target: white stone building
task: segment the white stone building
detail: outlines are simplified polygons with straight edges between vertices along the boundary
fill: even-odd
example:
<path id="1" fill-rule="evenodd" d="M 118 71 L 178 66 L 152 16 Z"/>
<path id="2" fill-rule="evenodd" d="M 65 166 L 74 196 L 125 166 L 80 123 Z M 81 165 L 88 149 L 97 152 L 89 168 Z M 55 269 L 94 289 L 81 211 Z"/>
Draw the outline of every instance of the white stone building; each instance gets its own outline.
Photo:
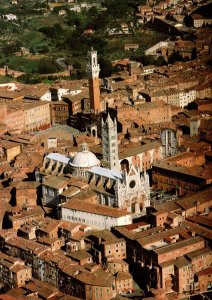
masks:
<path id="1" fill-rule="evenodd" d="M 63 96 L 68 95 L 69 95 L 73 96 L 78 94 L 82 92 L 82 89 L 72 89 L 64 88 L 60 87 L 62 88 L 51 88 L 46 91 L 45 90 L 41 96 L 40 95 L 40 100 L 45 101 L 50 101 L 54 100 L 61 101 Z"/>
<path id="2" fill-rule="evenodd" d="M 114 208 L 103 205 L 94 204 L 88 203 L 83 202 L 85 201 L 74 201 L 70 200 L 62 205 L 62 219 L 68 221 L 75 222 L 79 222 L 88 224 L 101 230 L 104 229 L 111 229 L 111 227 L 124 225 L 132 223 L 132 215 L 124 210 Z"/>
<path id="3" fill-rule="evenodd" d="M 12 14 L 7 14 L 2 16 L 2 18 L 7 20 L 8 21 L 12 21 L 17 20 L 17 16 L 11 13 Z"/>
<path id="4" fill-rule="evenodd" d="M 163 151 L 162 154 L 163 158 L 164 158 L 178 154 L 177 153 L 177 132 L 171 129 L 165 129 L 161 132 L 162 150 Z"/>
<path id="5" fill-rule="evenodd" d="M 182 107 L 183 108 L 196 99 L 196 90 L 194 89 L 190 90 L 186 90 L 182 92 L 179 92 L 179 102 L 178 106 Z"/>

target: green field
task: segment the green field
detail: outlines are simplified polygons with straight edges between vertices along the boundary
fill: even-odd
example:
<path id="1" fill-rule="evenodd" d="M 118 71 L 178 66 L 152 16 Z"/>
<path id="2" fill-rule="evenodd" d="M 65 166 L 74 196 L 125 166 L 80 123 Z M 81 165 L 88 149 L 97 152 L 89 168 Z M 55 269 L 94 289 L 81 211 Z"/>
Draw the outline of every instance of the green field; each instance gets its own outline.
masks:
<path id="1" fill-rule="evenodd" d="M 12 6 L 5 0 L 0 0 L 0 14 L 10 12 L 17 14 L 19 20 L 12 22 L 7 22 L 0 19 L 0 68 L 6 64 L 12 69 L 27 73 L 47 74 L 62 71 L 60 66 L 55 62 L 59 58 L 65 58 L 66 65 L 73 65 L 78 71 L 78 78 L 85 76 L 85 70 L 87 59 L 87 51 L 92 47 L 97 50 L 101 69 L 108 68 L 112 71 L 111 67 L 113 60 L 122 59 L 127 57 L 133 60 L 143 63 L 142 58 L 146 49 L 159 41 L 167 39 L 166 35 L 156 32 L 145 25 L 142 29 L 137 27 L 137 21 L 135 16 L 136 6 L 132 0 L 115 0 L 105 1 L 106 10 L 102 10 L 97 7 L 93 7 L 87 10 L 83 10 L 79 13 L 70 11 L 69 6 L 62 2 L 61 8 L 66 10 L 67 15 L 64 17 L 59 16 L 59 9 L 47 10 L 42 12 L 42 9 L 48 8 L 48 4 L 40 0 L 28 3 L 21 2 L 21 5 Z M 130 35 L 108 36 L 109 29 L 119 28 L 124 21 L 130 24 Z M 13 55 L 20 50 L 22 46 L 30 50 L 31 57 L 18 57 Z M 135 51 L 124 51 L 124 45 L 129 43 L 138 44 L 140 48 Z M 93 34 L 89 35 L 84 34 L 86 29 L 93 29 Z"/>
<path id="2" fill-rule="evenodd" d="M 9 68 L 23 72 L 30 73 L 32 73 L 36 71 L 39 63 L 39 60 L 33 60 L 22 57 L 10 57 L 8 63 Z"/>
<path id="3" fill-rule="evenodd" d="M 12 81 L 14 81 L 14 79 L 8 76 L 1 76 L 0 74 L 0 84 L 8 83 Z"/>

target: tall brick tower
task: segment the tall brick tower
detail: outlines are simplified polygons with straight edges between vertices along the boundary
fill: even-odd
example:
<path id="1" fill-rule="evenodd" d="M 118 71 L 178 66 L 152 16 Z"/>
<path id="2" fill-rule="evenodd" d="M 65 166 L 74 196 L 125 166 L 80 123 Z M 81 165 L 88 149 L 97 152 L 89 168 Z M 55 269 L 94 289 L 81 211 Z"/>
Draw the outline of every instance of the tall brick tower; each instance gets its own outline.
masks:
<path id="1" fill-rule="evenodd" d="M 99 75 L 100 69 L 99 65 L 97 61 L 97 51 L 94 51 L 92 47 L 90 52 L 89 50 L 87 55 L 88 57 L 88 62 L 87 67 L 86 69 L 88 74 L 89 80 L 89 89 L 90 105 L 90 109 L 92 114 L 97 115 L 100 113 L 100 96 L 99 79 Z"/>

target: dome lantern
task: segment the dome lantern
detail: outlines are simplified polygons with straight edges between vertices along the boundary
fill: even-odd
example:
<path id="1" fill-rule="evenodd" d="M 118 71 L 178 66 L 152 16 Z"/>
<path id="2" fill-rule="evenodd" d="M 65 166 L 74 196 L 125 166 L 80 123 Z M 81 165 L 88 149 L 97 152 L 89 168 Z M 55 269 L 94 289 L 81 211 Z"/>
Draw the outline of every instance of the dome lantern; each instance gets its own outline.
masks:
<path id="1" fill-rule="evenodd" d="M 92 167 L 99 166 L 100 164 L 100 162 L 95 155 L 95 154 L 90 151 L 89 150 L 87 144 L 88 143 L 82 143 L 81 147 L 81 151 L 77 153 L 74 157 L 73 161 L 72 161 L 71 165 L 74 170 L 75 175 L 78 176 L 85 176 L 86 174 L 86 170 L 88 170 L 92 168 Z"/>

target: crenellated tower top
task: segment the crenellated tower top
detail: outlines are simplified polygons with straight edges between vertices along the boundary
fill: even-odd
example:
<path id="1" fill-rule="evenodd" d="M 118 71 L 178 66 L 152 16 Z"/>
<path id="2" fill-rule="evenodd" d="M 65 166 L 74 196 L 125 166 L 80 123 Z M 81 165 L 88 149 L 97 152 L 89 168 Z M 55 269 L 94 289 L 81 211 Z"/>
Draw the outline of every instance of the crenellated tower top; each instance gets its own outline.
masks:
<path id="1" fill-rule="evenodd" d="M 100 67 L 98 63 L 97 56 L 97 51 L 93 50 L 92 46 L 90 51 L 88 51 L 87 55 L 88 59 L 88 63 L 86 67 L 86 70 L 89 78 L 95 78 L 99 77 Z"/>

